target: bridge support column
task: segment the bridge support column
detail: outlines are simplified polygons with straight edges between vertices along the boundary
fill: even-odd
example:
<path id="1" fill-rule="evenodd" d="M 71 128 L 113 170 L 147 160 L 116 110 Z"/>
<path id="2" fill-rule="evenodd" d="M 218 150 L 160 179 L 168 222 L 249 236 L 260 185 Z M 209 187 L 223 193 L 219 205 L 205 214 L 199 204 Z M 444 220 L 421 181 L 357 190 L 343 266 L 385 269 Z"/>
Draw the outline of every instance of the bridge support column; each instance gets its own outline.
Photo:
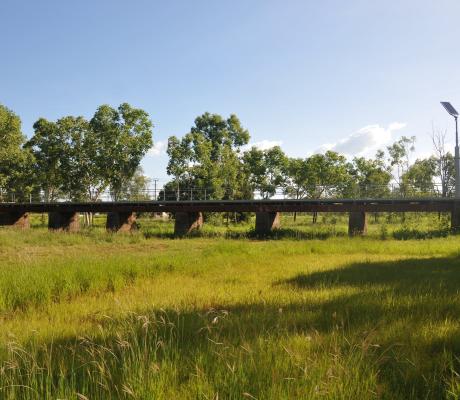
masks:
<path id="1" fill-rule="evenodd" d="M 132 212 L 112 212 L 107 214 L 106 229 L 110 231 L 117 232 L 130 232 L 133 230 L 137 229 L 136 218 L 136 213 Z"/>
<path id="2" fill-rule="evenodd" d="M 367 216 L 365 212 L 359 211 L 357 212 L 350 212 L 349 215 L 349 221 L 348 232 L 349 236 L 353 236 L 364 235 L 367 233 Z"/>
<path id="3" fill-rule="evenodd" d="M 257 235 L 264 235 L 268 234 L 275 229 L 280 228 L 280 212 L 256 212 L 256 216 L 255 231 Z"/>
<path id="4" fill-rule="evenodd" d="M 10 226 L 18 228 L 29 228 L 30 226 L 29 214 L 22 212 L 2 212 L 0 215 L 0 226 Z"/>
<path id="5" fill-rule="evenodd" d="M 183 236 L 188 234 L 195 230 L 199 230 L 203 224 L 203 216 L 201 212 L 175 212 L 175 217 L 174 236 Z"/>
<path id="6" fill-rule="evenodd" d="M 451 213 L 451 229 L 455 231 L 460 231 L 460 202 L 455 201 Z"/>
<path id="7" fill-rule="evenodd" d="M 80 227 L 79 214 L 78 212 L 50 212 L 48 216 L 48 228 L 51 230 L 61 231 L 74 232 L 78 231 Z"/>

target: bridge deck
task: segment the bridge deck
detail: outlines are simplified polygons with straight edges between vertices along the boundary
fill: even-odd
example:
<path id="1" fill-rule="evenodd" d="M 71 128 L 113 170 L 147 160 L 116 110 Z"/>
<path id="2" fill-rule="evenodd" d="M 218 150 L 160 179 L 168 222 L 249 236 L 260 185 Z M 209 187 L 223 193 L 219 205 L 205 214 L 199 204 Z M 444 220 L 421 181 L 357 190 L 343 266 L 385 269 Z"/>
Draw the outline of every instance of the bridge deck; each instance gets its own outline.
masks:
<path id="1" fill-rule="evenodd" d="M 58 212 L 89 212 L 98 213 L 121 212 L 353 212 L 357 211 L 372 212 L 445 212 L 452 211 L 460 206 L 460 201 L 450 198 L 400 199 L 341 199 L 303 200 L 285 199 L 259 200 L 218 200 L 196 201 L 130 201 L 108 202 L 63 202 L 41 203 L 0 203 L 0 212 L 26 212 L 35 213 Z"/>

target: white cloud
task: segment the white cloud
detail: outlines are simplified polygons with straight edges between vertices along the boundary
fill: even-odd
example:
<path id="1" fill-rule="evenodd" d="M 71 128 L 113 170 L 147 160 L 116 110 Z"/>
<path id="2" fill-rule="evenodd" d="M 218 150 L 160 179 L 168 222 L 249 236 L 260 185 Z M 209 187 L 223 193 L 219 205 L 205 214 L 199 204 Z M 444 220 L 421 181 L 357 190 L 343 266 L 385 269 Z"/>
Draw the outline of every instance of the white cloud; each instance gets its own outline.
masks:
<path id="1" fill-rule="evenodd" d="M 406 123 L 394 122 L 385 128 L 377 124 L 366 126 L 351 134 L 345 138 L 335 143 L 324 144 L 314 152 L 317 153 L 322 153 L 328 150 L 332 150 L 349 156 L 357 156 L 370 155 L 377 150 L 388 144 L 392 139 L 392 133 L 405 127 Z"/>
<path id="2" fill-rule="evenodd" d="M 405 128 L 407 124 L 406 123 L 394 122 L 390 124 L 388 129 L 391 131 L 395 130 L 399 130 Z"/>
<path id="3" fill-rule="evenodd" d="M 148 155 L 153 156 L 158 156 L 166 154 L 167 144 L 167 142 L 165 141 L 157 141 L 153 144 L 155 145 L 148 151 Z"/>
<path id="4" fill-rule="evenodd" d="M 260 150 L 267 150 L 276 146 L 281 146 L 283 142 L 278 140 L 262 140 L 262 141 L 251 143 L 242 147 L 243 151 L 247 151 L 253 147 L 255 147 Z"/>

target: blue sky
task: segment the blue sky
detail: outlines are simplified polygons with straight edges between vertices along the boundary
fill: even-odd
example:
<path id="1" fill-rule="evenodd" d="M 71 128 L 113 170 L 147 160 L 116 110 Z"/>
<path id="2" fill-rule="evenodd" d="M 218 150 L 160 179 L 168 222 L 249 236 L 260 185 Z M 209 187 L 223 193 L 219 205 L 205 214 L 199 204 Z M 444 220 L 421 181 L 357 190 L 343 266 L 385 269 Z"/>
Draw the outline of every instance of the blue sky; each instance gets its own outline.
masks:
<path id="1" fill-rule="evenodd" d="M 1 25 L 0 101 L 22 117 L 24 134 L 31 135 L 33 122 L 41 116 L 53 120 L 66 115 L 82 115 L 90 118 L 98 105 L 128 103 L 148 111 L 155 125 L 154 136 L 156 146 L 142 162 L 148 176 L 166 179 L 164 146 L 169 135 L 184 135 L 191 127 L 196 116 L 206 111 L 227 115 L 235 112 L 252 135 L 252 142 L 265 147 L 278 142 L 290 156 L 305 156 L 313 152 L 331 148 L 353 155 L 358 154 L 370 155 L 401 135 L 417 135 L 417 152 L 423 156 L 431 151 L 430 135 L 432 124 L 449 131 L 449 142 L 453 143 L 453 122 L 438 103 L 447 99 L 460 109 L 460 0 L 379 0 L 318 1 L 296 0 L 122 1 L 2 0 L 0 4 Z"/>

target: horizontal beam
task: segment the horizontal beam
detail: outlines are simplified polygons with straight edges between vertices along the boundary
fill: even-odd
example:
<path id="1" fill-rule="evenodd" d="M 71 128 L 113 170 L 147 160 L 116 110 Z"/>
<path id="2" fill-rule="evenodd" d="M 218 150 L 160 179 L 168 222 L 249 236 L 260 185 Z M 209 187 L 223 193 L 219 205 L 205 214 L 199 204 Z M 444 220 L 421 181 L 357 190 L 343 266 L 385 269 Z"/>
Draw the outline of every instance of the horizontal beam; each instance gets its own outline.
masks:
<path id="1" fill-rule="evenodd" d="M 246 212 L 448 212 L 454 210 L 456 203 L 459 208 L 460 202 L 453 199 L 445 199 L 435 198 L 433 199 L 376 199 L 312 200 L 240 200 L 208 201 L 147 201 L 141 202 L 137 201 L 129 202 L 66 202 L 44 203 L 0 203 L 0 212 L 27 212 L 36 213 L 59 212 L 87 212 L 98 213 L 121 212 Z"/>

